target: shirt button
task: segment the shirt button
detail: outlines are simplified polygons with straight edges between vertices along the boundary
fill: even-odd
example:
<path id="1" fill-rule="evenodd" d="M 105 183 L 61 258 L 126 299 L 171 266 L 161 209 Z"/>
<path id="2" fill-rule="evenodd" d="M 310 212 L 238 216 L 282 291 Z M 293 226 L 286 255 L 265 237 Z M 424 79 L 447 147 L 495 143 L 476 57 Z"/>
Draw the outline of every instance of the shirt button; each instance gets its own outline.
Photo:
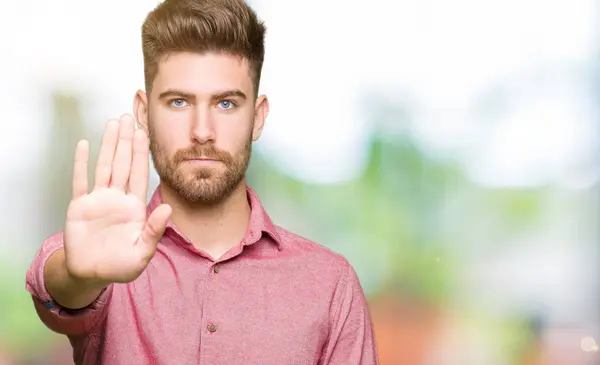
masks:
<path id="1" fill-rule="evenodd" d="M 216 332 L 217 328 L 217 326 L 216 325 L 211 323 L 207 327 L 208 331 L 212 333 Z"/>
<path id="2" fill-rule="evenodd" d="M 220 266 L 218 265 L 214 265 L 213 269 L 214 273 L 219 273 L 220 271 Z"/>

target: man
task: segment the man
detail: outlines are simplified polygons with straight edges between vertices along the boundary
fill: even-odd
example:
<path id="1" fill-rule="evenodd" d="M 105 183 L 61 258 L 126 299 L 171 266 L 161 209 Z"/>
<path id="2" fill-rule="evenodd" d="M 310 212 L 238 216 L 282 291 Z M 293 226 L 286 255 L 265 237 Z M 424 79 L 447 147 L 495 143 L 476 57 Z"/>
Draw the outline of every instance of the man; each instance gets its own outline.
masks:
<path id="1" fill-rule="evenodd" d="M 96 165 L 94 186 L 89 193 L 87 178 L 89 147 L 85 139 L 78 143 L 75 154 L 72 200 L 68 208 L 64 231 L 46 239 L 27 274 L 27 288 L 31 292 L 38 315 L 51 330 L 67 335 L 73 347 L 76 364 L 180 364 L 274 364 L 311 364 L 368 365 L 377 363 L 369 311 L 355 271 L 343 257 L 274 225 L 244 178 L 253 141 L 259 139 L 269 108 L 267 97 L 257 95 L 264 54 L 264 26 L 243 0 L 166 0 L 149 14 L 142 27 L 146 90 L 135 94 L 134 113 L 139 129 L 129 115 L 107 123 Z M 150 152 L 161 183 L 146 207 Z"/>

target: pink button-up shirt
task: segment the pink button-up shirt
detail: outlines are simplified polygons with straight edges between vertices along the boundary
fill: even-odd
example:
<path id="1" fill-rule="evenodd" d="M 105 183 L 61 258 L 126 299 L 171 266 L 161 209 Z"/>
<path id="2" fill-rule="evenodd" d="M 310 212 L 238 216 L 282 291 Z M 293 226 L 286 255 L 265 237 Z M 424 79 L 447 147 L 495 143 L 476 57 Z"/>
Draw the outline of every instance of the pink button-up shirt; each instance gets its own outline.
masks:
<path id="1" fill-rule="evenodd" d="M 32 294 L 38 315 L 50 329 L 68 336 L 74 350 L 75 364 L 132 365 L 157 364 L 166 365 L 210 364 L 245 365 L 306 365 L 310 364 L 361 365 L 378 364 L 368 307 L 356 273 L 343 257 L 323 247 L 276 226 L 272 223 L 254 192 L 247 188 L 251 214 L 248 230 L 242 242 L 216 261 L 197 249 L 170 224 L 158 245 L 157 252 L 142 275 L 130 284 L 111 284 L 92 305 L 82 310 L 68 311 L 55 303 L 45 288 L 43 270 L 48 257 L 63 246 L 63 234 L 58 233 L 46 240 L 34 260 L 27 274 L 27 289 Z M 149 213 L 162 202 L 158 189 L 148 205 Z"/>

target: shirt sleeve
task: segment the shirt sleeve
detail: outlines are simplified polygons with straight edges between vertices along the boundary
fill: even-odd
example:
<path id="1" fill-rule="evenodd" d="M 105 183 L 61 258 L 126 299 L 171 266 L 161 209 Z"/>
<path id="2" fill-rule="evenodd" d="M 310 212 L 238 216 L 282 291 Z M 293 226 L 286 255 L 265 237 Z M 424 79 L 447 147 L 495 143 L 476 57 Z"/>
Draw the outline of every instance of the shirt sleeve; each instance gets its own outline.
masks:
<path id="1" fill-rule="evenodd" d="M 324 365 L 378 365 L 378 356 L 372 328 L 371 318 L 367 302 L 355 271 L 346 261 L 346 266 L 335 291 L 331 308 L 331 324 L 329 338 L 322 355 L 319 364 Z"/>
<path id="2" fill-rule="evenodd" d="M 78 335 L 86 333 L 99 324 L 106 318 L 107 304 L 112 294 L 112 285 L 106 288 L 94 302 L 85 308 L 75 310 L 64 308 L 54 301 L 46 289 L 44 279 L 44 267 L 51 255 L 63 247 L 63 232 L 56 234 L 45 240 L 41 248 L 37 253 L 26 275 L 26 289 L 32 296 L 35 308 L 38 315 L 42 322 L 50 329 L 56 332 L 67 335 Z"/>

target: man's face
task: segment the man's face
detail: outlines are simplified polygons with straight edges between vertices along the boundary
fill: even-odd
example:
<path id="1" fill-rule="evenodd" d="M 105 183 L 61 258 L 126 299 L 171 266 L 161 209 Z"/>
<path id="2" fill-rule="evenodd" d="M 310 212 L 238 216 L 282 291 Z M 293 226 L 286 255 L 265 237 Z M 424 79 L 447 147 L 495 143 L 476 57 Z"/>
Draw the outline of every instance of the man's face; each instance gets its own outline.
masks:
<path id="1" fill-rule="evenodd" d="M 252 142 L 258 139 L 268 110 L 268 103 L 265 97 L 256 98 L 248 63 L 238 57 L 213 53 L 204 54 L 186 53 L 174 53 L 161 62 L 149 96 L 139 92 L 136 98 L 136 113 L 141 124 L 149 134 L 151 152 L 155 168 L 163 183 L 190 204 L 207 203 L 217 203 L 228 197 L 243 180 L 250 156 Z M 148 119 L 143 121 L 145 113 Z"/>

